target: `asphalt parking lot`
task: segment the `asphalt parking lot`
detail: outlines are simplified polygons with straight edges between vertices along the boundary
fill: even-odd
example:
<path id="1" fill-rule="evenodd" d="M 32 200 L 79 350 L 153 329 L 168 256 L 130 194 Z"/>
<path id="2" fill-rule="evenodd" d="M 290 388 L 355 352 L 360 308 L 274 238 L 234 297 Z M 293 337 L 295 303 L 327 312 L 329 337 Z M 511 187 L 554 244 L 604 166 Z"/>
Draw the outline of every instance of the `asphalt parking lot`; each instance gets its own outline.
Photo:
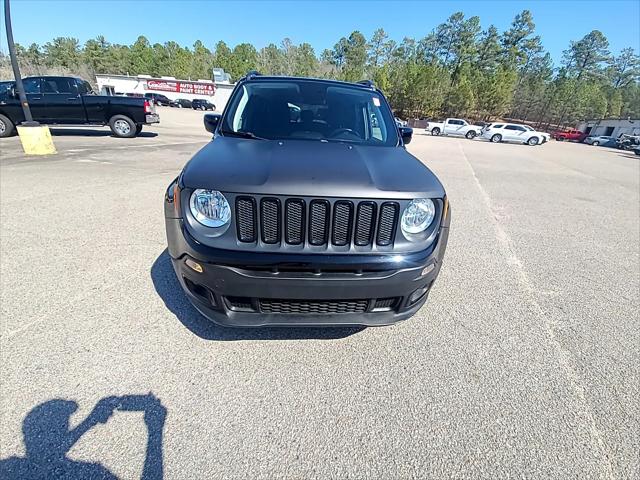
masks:
<path id="1" fill-rule="evenodd" d="M 53 129 L 58 154 L 51 157 L 23 157 L 17 137 L 0 141 L 1 430 L 0 459 L 26 456 L 33 460 L 55 451 L 72 461 L 98 464 L 120 478 L 140 478 L 146 457 L 148 471 L 168 479 L 322 478 L 640 478 L 640 333 L 640 157 L 611 149 L 553 142 L 536 147 L 427 136 L 417 132 L 409 149 L 441 177 L 454 209 L 445 265 L 425 307 L 412 319 L 391 327 L 360 329 L 233 330 L 211 326 L 186 302 L 166 256 L 162 203 L 164 190 L 189 157 L 210 139 L 201 122 L 202 112 L 161 108 L 161 125 L 146 128 L 139 139 L 113 139 L 107 129 Z M 109 419 L 90 413 L 102 398 L 130 395 Z"/>

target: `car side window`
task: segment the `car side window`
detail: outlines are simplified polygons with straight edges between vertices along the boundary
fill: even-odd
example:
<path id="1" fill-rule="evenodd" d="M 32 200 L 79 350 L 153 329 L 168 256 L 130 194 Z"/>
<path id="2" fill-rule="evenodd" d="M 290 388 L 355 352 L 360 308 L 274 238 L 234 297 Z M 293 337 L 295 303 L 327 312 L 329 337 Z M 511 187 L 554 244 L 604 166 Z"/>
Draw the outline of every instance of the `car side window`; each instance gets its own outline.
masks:
<path id="1" fill-rule="evenodd" d="M 43 79 L 42 89 L 44 94 L 73 94 L 77 96 L 78 92 L 75 80 L 63 77 L 51 77 Z"/>
<path id="2" fill-rule="evenodd" d="M 41 94 L 40 78 L 28 78 L 23 80 L 23 84 L 26 94 Z"/>
<path id="3" fill-rule="evenodd" d="M 507 125 L 505 128 L 505 130 L 520 130 L 520 127 L 513 125 Z"/>
<path id="4" fill-rule="evenodd" d="M 500 129 L 504 127 L 504 125 L 502 124 L 494 124 L 496 125 L 492 125 L 491 128 L 493 128 Z"/>

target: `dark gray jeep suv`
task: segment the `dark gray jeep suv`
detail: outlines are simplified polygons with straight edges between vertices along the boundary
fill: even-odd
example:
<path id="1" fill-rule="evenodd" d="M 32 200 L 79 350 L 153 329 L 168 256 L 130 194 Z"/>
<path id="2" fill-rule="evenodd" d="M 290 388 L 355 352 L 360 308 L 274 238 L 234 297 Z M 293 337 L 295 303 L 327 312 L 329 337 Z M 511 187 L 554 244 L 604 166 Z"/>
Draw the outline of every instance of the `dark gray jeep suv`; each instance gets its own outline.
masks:
<path id="1" fill-rule="evenodd" d="M 357 84 L 316 79 L 262 76 L 253 72 L 238 82 L 222 115 L 205 114 L 205 126 L 214 138 L 190 160 L 165 194 L 165 217 L 169 251 L 177 277 L 191 302 L 204 315 L 218 324 L 237 326 L 292 325 L 386 325 L 410 317 L 423 305 L 440 270 L 448 237 L 450 210 L 443 186 L 425 165 L 406 151 L 404 145 L 411 140 L 412 129 L 397 126 L 388 103 L 380 91 L 368 82 Z"/>

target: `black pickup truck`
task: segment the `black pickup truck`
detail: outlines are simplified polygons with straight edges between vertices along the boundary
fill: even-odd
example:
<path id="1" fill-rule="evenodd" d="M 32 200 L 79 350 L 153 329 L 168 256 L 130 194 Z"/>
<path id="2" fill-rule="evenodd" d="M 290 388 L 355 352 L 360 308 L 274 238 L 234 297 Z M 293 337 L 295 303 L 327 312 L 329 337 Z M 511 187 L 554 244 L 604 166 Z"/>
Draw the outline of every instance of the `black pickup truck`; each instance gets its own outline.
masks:
<path id="1" fill-rule="evenodd" d="M 40 123 L 56 125 L 109 125 L 114 135 L 120 137 L 133 137 L 140 133 L 144 125 L 160 122 L 159 117 L 155 112 L 155 106 L 148 99 L 131 97 L 95 95 L 89 83 L 80 78 L 55 76 L 26 77 L 23 82 L 33 118 Z M 0 137 L 7 137 L 15 134 L 15 125 L 25 120 L 14 82 L 0 89 Z"/>

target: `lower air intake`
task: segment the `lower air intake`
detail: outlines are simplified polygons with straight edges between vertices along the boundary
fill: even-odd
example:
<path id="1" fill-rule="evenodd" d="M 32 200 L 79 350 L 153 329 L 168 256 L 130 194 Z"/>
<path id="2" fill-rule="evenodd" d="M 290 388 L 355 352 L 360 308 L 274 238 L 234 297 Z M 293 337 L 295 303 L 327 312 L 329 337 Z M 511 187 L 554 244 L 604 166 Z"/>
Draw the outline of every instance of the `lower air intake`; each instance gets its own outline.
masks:
<path id="1" fill-rule="evenodd" d="M 362 313 L 366 312 L 368 305 L 368 300 L 329 300 L 311 301 L 283 299 L 260 299 L 259 302 L 261 311 L 265 313 L 286 314 L 333 314 Z"/>

